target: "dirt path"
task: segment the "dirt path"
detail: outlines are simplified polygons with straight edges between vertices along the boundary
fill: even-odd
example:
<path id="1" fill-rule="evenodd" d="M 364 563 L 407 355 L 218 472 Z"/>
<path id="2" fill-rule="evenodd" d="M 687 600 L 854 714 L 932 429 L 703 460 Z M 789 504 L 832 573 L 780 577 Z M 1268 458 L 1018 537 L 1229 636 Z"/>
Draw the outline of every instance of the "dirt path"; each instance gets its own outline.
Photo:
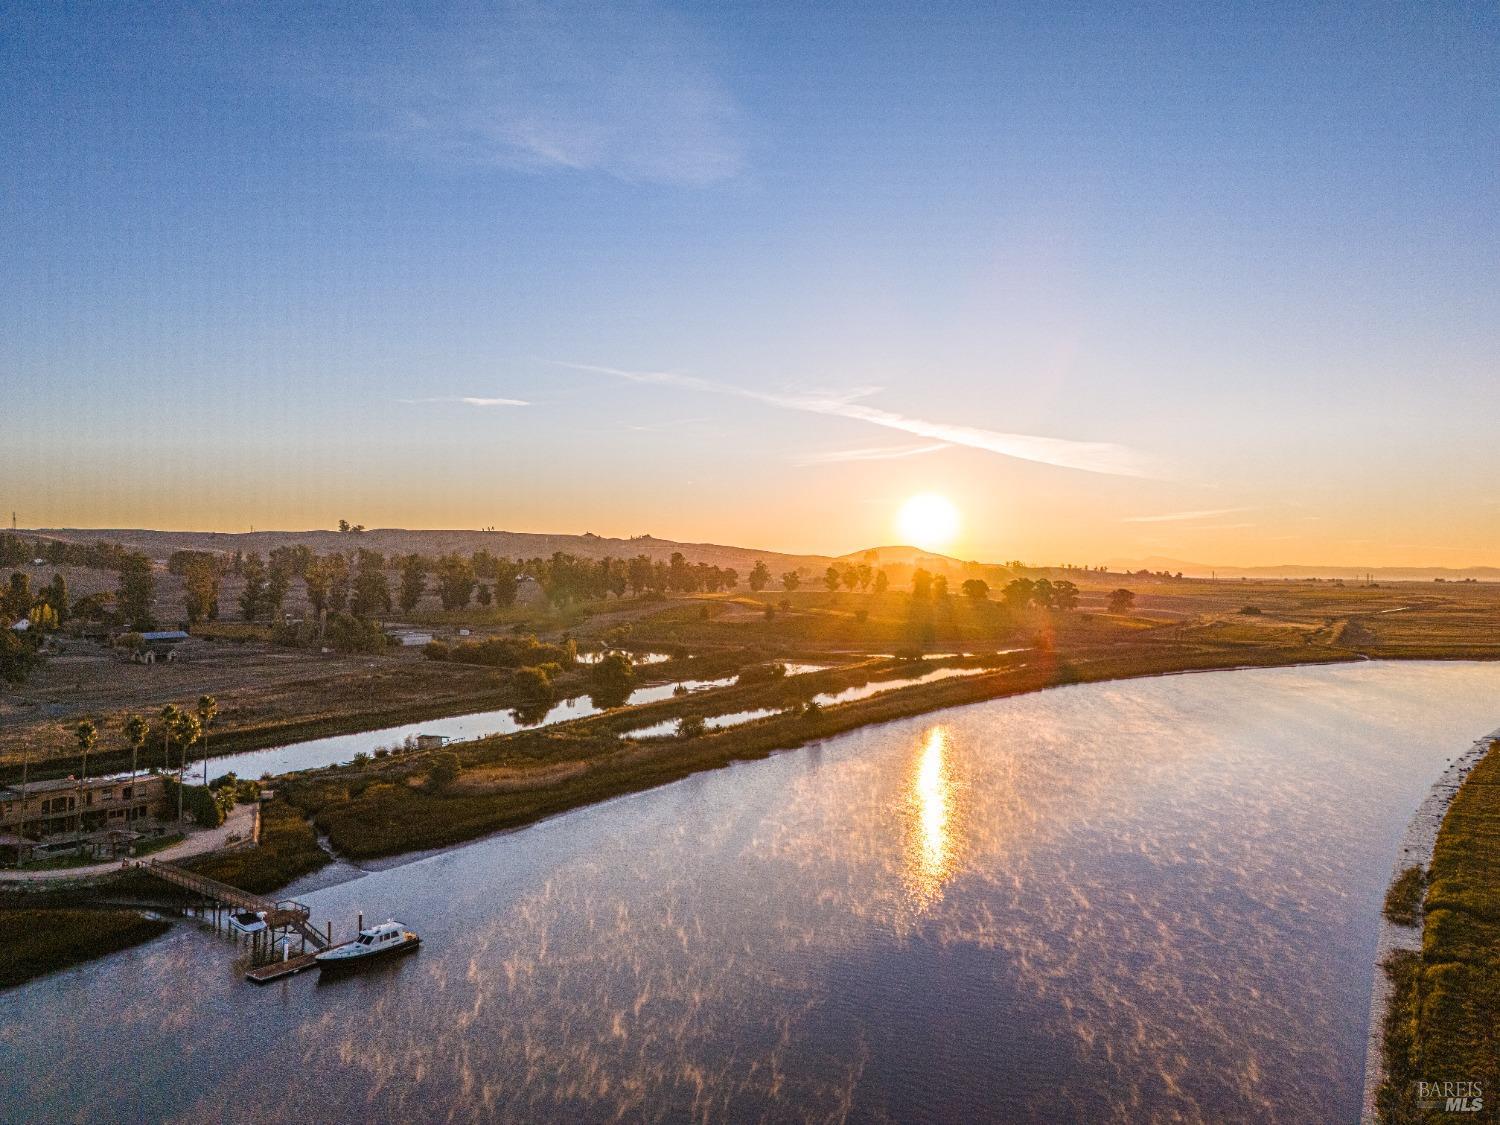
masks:
<path id="1" fill-rule="evenodd" d="M 229 845 L 229 837 L 234 836 L 241 840 L 258 838 L 259 805 L 237 805 L 222 825 L 214 829 L 191 833 L 183 840 L 153 854 L 150 858 L 172 862 L 219 850 Z M 28 884 L 93 877 L 118 872 L 122 860 L 116 859 L 87 866 L 32 871 L 0 870 L 0 884 Z"/>

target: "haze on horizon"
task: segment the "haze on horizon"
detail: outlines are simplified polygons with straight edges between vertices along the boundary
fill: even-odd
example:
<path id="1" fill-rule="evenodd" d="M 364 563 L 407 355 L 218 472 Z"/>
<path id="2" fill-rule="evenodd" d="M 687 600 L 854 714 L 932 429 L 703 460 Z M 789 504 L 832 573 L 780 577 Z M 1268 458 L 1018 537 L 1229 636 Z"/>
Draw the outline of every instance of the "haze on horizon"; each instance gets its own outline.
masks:
<path id="1" fill-rule="evenodd" d="M 347 517 L 371 526 L 636 534 L 835 554 L 898 539 L 900 508 L 917 493 L 948 498 L 961 518 L 950 555 L 1083 563 L 1151 555 L 1240 564 L 1500 566 L 1500 488 L 1488 463 L 1500 404 L 1500 10 L 1489 4 L 1149 10 L 766 4 L 732 10 L 679 4 L 513 4 L 361 11 L 334 6 L 163 6 L 109 14 L 61 5 L 13 4 L 0 19 L 0 288 L 0 506 L 26 526 L 301 529 Z"/>

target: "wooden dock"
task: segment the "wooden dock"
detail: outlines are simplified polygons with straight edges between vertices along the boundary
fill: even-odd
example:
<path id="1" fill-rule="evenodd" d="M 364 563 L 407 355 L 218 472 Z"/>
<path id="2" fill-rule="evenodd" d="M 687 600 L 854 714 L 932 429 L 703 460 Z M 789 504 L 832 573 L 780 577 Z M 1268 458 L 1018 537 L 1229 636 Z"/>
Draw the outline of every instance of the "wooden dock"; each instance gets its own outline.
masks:
<path id="1" fill-rule="evenodd" d="M 308 952 L 279 961 L 274 961 L 248 970 L 245 974 L 245 979 L 256 984 L 266 984 L 301 972 L 315 966 L 316 952 Z M 335 948 L 346 943 L 339 943 L 328 948 Z"/>
<path id="2" fill-rule="evenodd" d="M 221 909 L 247 911 L 263 915 L 267 927 L 250 936 L 252 966 L 244 974 L 247 982 L 265 984 L 297 974 L 315 966 L 317 953 L 350 943 L 332 941 L 332 925 L 322 932 L 311 923 L 309 907 L 292 899 L 272 900 L 163 861 L 146 859 L 132 864 L 145 872 L 197 895 L 213 906 L 212 918 L 216 933 L 221 925 Z M 290 949 L 298 937 L 301 941 L 301 950 L 293 956 Z M 364 928 L 364 917 L 361 912 L 356 925 L 356 932 Z M 235 932 L 224 918 L 226 932 Z M 275 957 L 278 947 L 282 956 Z"/>
<path id="3" fill-rule="evenodd" d="M 163 861 L 148 859 L 136 862 L 135 866 L 157 878 L 193 892 L 212 902 L 237 909 L 264 914 L 266 923 L 270 930 L 295 931 L 316 952 L 331 945 L 328 935 L 311 924 L 309 908 L 292 899 L 271 900 Z"/>

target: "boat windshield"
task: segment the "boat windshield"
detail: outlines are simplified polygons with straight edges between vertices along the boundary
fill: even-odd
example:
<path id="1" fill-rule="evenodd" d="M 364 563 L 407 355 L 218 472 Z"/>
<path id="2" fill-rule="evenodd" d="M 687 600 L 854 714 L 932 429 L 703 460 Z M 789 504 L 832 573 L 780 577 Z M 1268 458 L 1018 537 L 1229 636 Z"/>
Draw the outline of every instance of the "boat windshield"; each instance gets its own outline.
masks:
<path id="1" fill-rule="evenodd" d="M 372 935 L 362 935 L 359 939 L 359 944 L 368 945 L 372 943 L 373 939 Z"/>

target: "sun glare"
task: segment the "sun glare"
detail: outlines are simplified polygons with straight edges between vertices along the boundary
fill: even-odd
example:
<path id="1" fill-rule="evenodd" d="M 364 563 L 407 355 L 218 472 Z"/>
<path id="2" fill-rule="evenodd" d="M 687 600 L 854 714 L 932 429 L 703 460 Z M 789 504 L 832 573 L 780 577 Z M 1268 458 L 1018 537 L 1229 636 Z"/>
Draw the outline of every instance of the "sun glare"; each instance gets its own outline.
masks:
<path id="1" fill-rule="evenodd" d="M 905 502 L 898 515 L 898 527 L 903 541 L 926 550 L 940 550 L 952 543 L 958 530 L 959 514 L 953 504 L 943 496 L 929 493 L 914 496 Z"/>

